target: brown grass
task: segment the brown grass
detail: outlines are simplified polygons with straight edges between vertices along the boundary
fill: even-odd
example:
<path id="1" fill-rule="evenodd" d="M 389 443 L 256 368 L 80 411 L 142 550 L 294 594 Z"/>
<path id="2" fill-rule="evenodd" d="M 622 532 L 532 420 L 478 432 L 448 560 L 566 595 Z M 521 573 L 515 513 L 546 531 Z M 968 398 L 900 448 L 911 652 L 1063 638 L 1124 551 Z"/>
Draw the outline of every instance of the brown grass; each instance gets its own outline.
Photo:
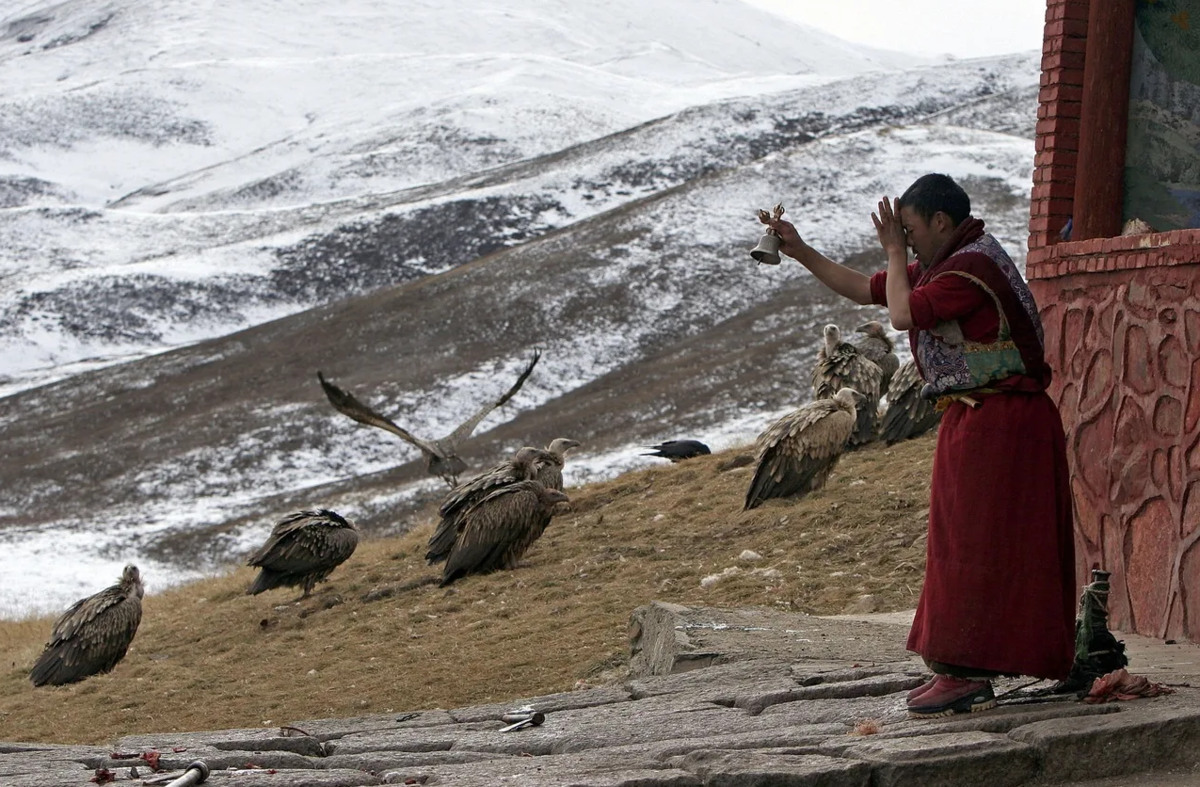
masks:
<path id="1" fill-rule="evenodd" d="M 113 672 L 67 687 L 34 689 L 26 678 L 53 621 L 0 622 L 0 740 L 103 743 L 127 733 L 278 725 L 313 718 L 478 704 L 571 689 L 579 679 L 597 683 L 619 676 L 628 659 L 627 624 L 631 610 L 654 599 L 709 606 L 773 605 L 810 613 L 839 613 L 851 607 L 896 610 L 914 607 L 923 575 L 925 518 L 934 439 L 927 437 L 891 447 L 875 445 L 845 457 L 826 489 L 799 500 L 772 501 L 749 513 L 740 510 L 752 468 L 719 469 L 736 451 L 630 473 L 611 481 L 571 490 L 572 510 L 557 517 L 517 570 L 462 580 L 446 590 L 422 581 L 438 573 L 421 559 L 433 520 L 400 537 L 366 542 L 308 601 L 292 603 L 298 593 L 282 589 L 251 598 L 243 594 L 253 575 L 249 568 L 146 598 L 142 626 L 128 656 Z M 736 565 L 742 570 L 702 589 L 700 580 Z M 757 563 L 738 560 L 747 548 L 763 556 Z"/>

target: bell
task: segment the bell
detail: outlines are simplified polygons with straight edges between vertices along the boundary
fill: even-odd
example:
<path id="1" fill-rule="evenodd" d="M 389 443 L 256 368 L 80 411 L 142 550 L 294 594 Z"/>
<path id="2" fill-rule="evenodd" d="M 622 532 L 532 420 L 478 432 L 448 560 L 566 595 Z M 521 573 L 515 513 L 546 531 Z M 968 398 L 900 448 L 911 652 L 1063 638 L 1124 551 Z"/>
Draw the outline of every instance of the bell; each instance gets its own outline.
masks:
<path id="1" fill-rule="evenodd" d="M 757 262 L 773 265 L 780 265 L 781 259 L 778 252 L 782 242 L 780 237 L 771 230 L 762 235 L 757 244 L 750 252 L 751 257 Z"/>

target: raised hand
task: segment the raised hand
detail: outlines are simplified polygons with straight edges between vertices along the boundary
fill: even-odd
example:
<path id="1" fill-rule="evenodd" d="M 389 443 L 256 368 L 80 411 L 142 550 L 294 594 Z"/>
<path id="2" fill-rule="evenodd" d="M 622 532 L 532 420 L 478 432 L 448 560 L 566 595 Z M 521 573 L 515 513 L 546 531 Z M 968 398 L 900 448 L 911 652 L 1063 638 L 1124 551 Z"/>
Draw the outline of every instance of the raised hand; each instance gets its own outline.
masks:
<path id="1" fill-rule="evenodd" d="M 798 258 L 805 244 L 794 225 L 784 219 L 767 216 L 763 222 L 780 237 L 782 242 L 779 252 L 790 257 Z"/>
<path id="2" fill-rule="evenodd" d="M 907 251 L 906 234 L 899 216 L 899 211 L 893 209 L 893 204 L 886 195 L 878 204 L 878 214 L 872 213 L 872 220 L 875 226 L 880 244 L 890 259 L 894 254 L 907 258 Z M 895 200 L 898 205 L 899 198 Z"/>

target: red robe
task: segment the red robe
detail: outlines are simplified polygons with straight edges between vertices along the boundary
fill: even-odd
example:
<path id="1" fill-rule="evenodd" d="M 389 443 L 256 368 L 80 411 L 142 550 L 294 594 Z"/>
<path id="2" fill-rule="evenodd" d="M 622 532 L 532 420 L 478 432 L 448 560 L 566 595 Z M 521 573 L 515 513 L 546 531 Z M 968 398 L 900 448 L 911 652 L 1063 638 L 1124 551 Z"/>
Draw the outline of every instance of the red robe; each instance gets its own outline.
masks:
<path id="1" fill-rule="evenodd" d="M 1073 662 L 1076 598 L 1072 507 L 1064 432 L 1057 407 L 1045 391 L 1050 376 L 1044 368 L 1037 377 L 1017 375 L 989 385 L 1003 393 L 979 396 L 977 409 L 957 401 L 946 410 L 938 432 L 932 477 L 925 581 L 906 647 L 930 660 L 957 666 L 1054 679 L 1066 679 Z M 994 301 L 977 284 L 960 276 L 943 276 L 919 286 L 921 267 L 914 263 L 908 269 L 912 291 L 910 306 L 914 327 L 910 338 L 944 320 L 957 320 L 967 341 L 992 342 L 998 337 L 999 315 Z M 886 270 L 870 278 L 874 303 L 886 305 Z M 934 261 L 934 266 L 966 242 L 953 237 Z M 1016 342 L 1036 340 L 1036 336 L 1017 336 L 1021 321 L 1010 318 Z"/>

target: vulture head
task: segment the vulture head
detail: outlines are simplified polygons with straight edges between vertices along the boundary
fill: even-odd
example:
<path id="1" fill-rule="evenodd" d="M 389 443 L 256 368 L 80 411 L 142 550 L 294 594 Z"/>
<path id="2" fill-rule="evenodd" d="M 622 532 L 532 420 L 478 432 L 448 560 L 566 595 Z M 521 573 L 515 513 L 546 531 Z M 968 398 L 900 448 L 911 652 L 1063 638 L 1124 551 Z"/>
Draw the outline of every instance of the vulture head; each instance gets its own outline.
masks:
<path id="1" fill-rule="evenodd" d="M 835 324 L 827 324 L 824 329 L 824 333 L 825 349 L 827 356 L 831 356 L 841 342 L 841 336 L 839 327 Z"/>
<path id="2" fill-rule="evenodd" d="M 856 332 L 865 334 L 872 337 L 886 340 L 888 338 L 885 328 L 881 322 L 873 320 L 856 327 Z"/>
<path id="3" fill-rule="evenodd" d="M 564 492 L 544 487 L 540 494 L 541 502 L 549 512 L 557 503 L 570 503 L 569 497 Z"/>
<path id="4" fill-rule="evenodd" d="M 136 595 L 140 600 L 144 595 L 144 586 L 140 576 L 140 572 L 136 566 L 130 564 L 125 566 L 119 584 L 123 592 L 129 595 Z"/>
<path id="5" fill-rule="evenodd" d="M 565 438 L 556 438 L 548 445 L 546 450 L 560 459 L 564 457 L 567 451 L 581 446 L 582 444 L 578 441 Z"/>
<path id="6" fill-rule="evenodd" d="M 538 466 L 553 463 L 555 458 L 550 451 L 527 446 L 518 450 L 514 455 L 511 461 L 513 465 L 527 470 L 526 477 L 532 477 Z"/>
<path id="7" fill-rule="evenodd" d="M 843 407 L 848 408 L 852 411 L 855 412 L 866 403 L 867 399 L 864 395 L 852 388 L 844 387 L 837 391 L 833 398 L 833 400 Z"/>

